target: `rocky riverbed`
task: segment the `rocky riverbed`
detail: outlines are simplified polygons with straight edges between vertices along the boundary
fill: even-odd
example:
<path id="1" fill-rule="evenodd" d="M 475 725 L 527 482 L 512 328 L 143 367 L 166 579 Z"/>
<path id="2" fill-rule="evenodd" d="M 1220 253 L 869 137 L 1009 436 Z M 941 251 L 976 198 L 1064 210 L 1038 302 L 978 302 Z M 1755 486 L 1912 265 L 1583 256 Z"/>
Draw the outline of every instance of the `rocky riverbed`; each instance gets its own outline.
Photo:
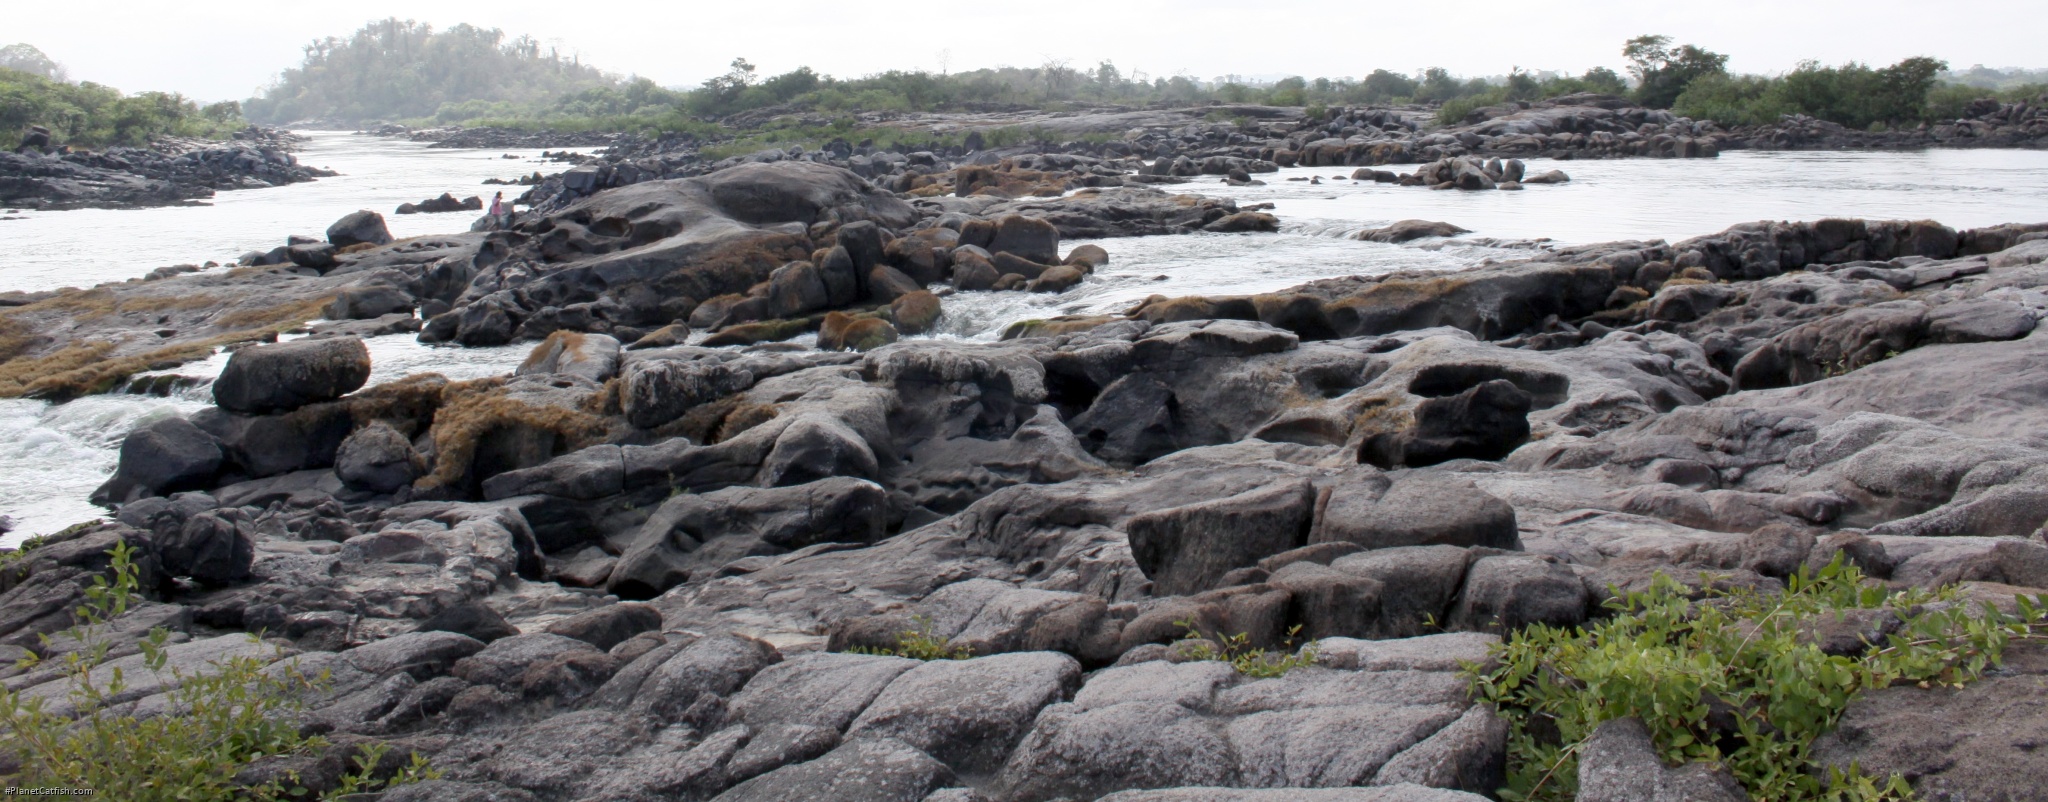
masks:
<path id="1" fill-rule="evenodd" d="M 118 633 L 170 626 L 179 666 L 250 651 L 243 632 L 260 632 L 333 682 L 307 698 L 302 725 L 349 745 L 380 741 L 429 758 L 444 776 L 382 799 L 1476 800 L 1501 784 L 1506 724 L 1470 698 L 1458 668 L 1522 625 L 1581 623 L 1657 572 L 1765 591 L 1840 554 L 1895 588 L 1956 584 L 1989 601 L 2048 588 L 2047 377 L 2048 223 L 1956 230 L 1928 221 L 1757 222 L 1695 239 L 1549 247 L 1467 271 L 1331 278 L 1268 294 L 1150 298 L 1122 313 L 1029 320 L 992 343 L 917 336 L 967 294 L 1049 291 L 1114 261 L 1116 243 L 1071 247 L 1071 239 L 1271 228 L 1270 213 L 1131 180 L 1116 157 L 1024 153 L 982 165 L 871 159 L 868 175 L 812 159 L 754 160 L 695 177 L 570 188 L 505 227 L 394 242 L 375 213 L 354 213 L 275 263 L 25 298 L 7 319 L 0 391 L 59 398 L 121 386 L 129 375 L 236 346 L 205 411 L 138 427 L 98 497 L 113 518 L 26 553 L 0 579 L 0 650 L 44 650 L 118 542 L 142 555 L 152 599 L 117 622 Z M 2040 708 L 2039 661 L 2024 655 L 1996 679 L 1956 690 L 1889 689 L 1855 702 L 1825 761 L 1907 775 L 1928 794 L 2024 800 L 2043 771 L 2041 717 L 1981 712 Z M 364 335 L 416 328 L 422 341 L 477 346 L 530 341 L 533 354 L 514 374 L 464 382 L 424 374 L 372 386 Z M 1312 666 L 1256 678 L 1176 646 L 1188 630 L 1280 650 L 1315 638 Z M 1626 799 L 1644 736 L 1617 728 L 1582 765 L 1582 799 Z M 882 654 L 907 630 L 971 659 L 923 661 Z M 0 667 L 8 687 L 54 697 L 61 679 Z M 1926 732 L 1981 732 L 1991 720 L 1999 736 L 1929 746 Z M 296 756 L 252 767 L 255 780 L 317 763 Z M 161 688 L 141 685 L 113 703 L 153 710 Z M 308 338 L 266 344 L 318 316 Z"/>
<path id="2" fill-rule="evenodd" d="M 298 138 L 284 130 L 251 126 L 224 142 L 168 138 L 144 148 L 118 147 L 97 151 L 46 148 L 28 144 L 13 152 L 0 154 L 0 206 L 45 210 L 92 208 L 122 209 L 185 204 L 213 197 L 217 191 L 263 188 L 333 176 L 333 172 L 299 164 L 293 154 Z"/>

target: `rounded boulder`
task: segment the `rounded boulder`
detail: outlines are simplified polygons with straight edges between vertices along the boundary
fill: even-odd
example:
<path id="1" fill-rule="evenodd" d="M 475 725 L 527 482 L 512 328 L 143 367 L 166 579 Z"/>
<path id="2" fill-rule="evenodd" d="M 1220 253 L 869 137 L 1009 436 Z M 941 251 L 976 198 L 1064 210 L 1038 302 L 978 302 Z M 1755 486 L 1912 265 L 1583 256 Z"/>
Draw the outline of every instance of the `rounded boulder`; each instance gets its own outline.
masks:
<path id="1" fill-rule="evenodd" d="M 235 352 L 212 388 L 216 404 L 229 411 L 256 414 L 296 409 L 309 404 L 336 399 L 365 385 L 371 371 L 370 351 L 361 339 L 351 337 L 297 341 L 251 347 Z"/>

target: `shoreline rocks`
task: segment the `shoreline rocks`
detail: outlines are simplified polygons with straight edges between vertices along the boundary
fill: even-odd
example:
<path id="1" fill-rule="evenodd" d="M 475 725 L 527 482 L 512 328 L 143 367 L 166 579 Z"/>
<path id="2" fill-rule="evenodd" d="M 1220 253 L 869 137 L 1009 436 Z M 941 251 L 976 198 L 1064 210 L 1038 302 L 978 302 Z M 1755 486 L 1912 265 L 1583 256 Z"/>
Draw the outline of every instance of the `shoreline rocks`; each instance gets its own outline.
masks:
<path id="1" fill-rule="evenodd" d="M 295 263 L 121 285 L 94 297 L 119 314 L 135 298 L 223 291 L 240 303 L 383 311 L 383 294 L 427 313 L 422 339 L 478 345 L 537 340 L 514 374 L 460 382 L 422 374 L 366 388 L 367 349 L 347 335 L 244 348 L 231 357 L 211 408 L 131 432 L 102 499 L 115 518 L 28 553 L 0 584 L 0 644 L 38 649 L 119 541 L 136 548 L 149 573 L 149 615 L 181 629 L 180 659 L 218 653 L 221 633 L 261 631 L 334 680 L 299 712 L 305 725 L 427 756 L 444 778 L 400 793 L 531 798 L 1200 799 L 1314 789 L 1330 798 L 1470 798 L 1498 787 L 1507 749 L 1505 723 L 1471 701 L 1458 668 L 1522 626 L 1580 624 L 1658 571 L 1773 591 L 1794 571 L 1846 554 L 1894 589 L 1960 583 L 1990 599 L 2047 587 L 2048 366 L 2046 223 L 1957 231 L 1926 221 L 1751 223 L 1692 240 L 1560 247 L 1458 273 L 1335 278 L 1253 296 L 1149 298 L 1122 314 L 1030 322 L 996 342 L 902 337 L 946 314 L 937 284 L 1044 289 L 1103 265 L 1114 248 L 1060 246 L 1090 226 L 1188 232 L 1252 210 L 1121 186 L 1059 198 L 935 195 L 911 203 L 831 164 L 784 159 L 602 191 L 496 231 L 391 243 L 374 211 L 349 215 Z M 1926 698 L 1886 691 L 1855 711 L 1826 758 L 1916 766 L 1880 726 L 1927 710 Z M 1263 679 L 1187 652 L 1188 637 L 1292 653 L 1314 637 L 1313 664 Z M 1582 768 L 1590 788 L 1643 768 L 1641 741 L 1617 724 Z M 2027 746 L 1973 742 L 1971 776 L 2026 776 Z M 1962 701 L 1983 706 L 2043 700 L 2038 686 L 2004 681 Z M 14 313 L 49 332 L 76 319 L 78 298 Z M 46 695 L 52 679 L 0 666 L 0 680 Z M 150 311 L 190 326 L 218 309 Z M 1717 778 L 1657 775 L 1657 788 Z M 1931 773 L 1930 789 L 1979 780 Z M 819 348 L 775 341 L 816 330 Z M 1179 217 L 1103 212 L 1174 207 Z"/>
<path id="2" fill-rule="evenodd" d="M 0 205 L 43 210 L 90 208 L 141 208 L 195 203 L 220 191 L 272 187 L 332 176 L 332 172 L 301 165 L 291 154 L 297 139 L 286 131 L 251 126 L 224 143 L 201 140 L 167 139 L 146 148 L 115 147 L 99 152 L 66 149 L 48 154 L 32 147 L 0 155 Z"/>

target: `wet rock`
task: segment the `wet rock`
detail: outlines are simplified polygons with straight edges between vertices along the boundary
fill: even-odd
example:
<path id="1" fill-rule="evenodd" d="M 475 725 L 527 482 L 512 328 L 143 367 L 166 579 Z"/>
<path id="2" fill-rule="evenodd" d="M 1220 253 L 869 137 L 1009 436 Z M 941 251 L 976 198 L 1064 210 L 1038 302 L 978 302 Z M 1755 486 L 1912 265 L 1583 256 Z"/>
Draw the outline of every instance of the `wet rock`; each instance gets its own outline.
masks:
<path id="1" fill-rule="evenodd" d="M 527 358 L 515 371 L 515 375 L 542 374 L 566 374 L 584 378 L 600 383 L 609 380 L 617 373 L 621 350 L 619 341 L 607 335 L 579 333 L 561 329 L 551 334 L 529 354 Z"/>
<path id="2" fill-rule="evenodd" d="M 94 491 L 92 501 L 105 505 L 122 503 L 140 496 L 161 495 L 182 490 L 196 489 L 209 484 L 223 462 L 220 445 L 214 438 L 183 417 L 172 416 L 160 419 L 136 428 L 123 438 L 118 466 L 114 476 Z"/>
<path id="3" fill-rule="evenodd" d="M 1451 237 L 1470 232 L 1466 229 L 1447 223 L 1415 219 L 1401 220 L 1385 227 L 1362 230 L 1354 238 L 1364 241 L 1387 243 L 1402 243 L 1428 237 Z"/>
<path id="4" fill-rule="evenodd" d="M 1060 231 L 1051 223 L 1018 215 L 1009 215 L 997 219 L 993 237 L 985 247 L 992 254 L 1008 253 L 1031 262 L 1048 265 L 1059 263 L 1058 247 Z"/>
<path id="5" fill-rule="evenodd" d="M 247 414 L 294 410 L 306 405 L 338 398 L 363 386 L 371 372 L 368 347 L 358 338 L 335 338 L 251 346 L 235 352 L 212 387 L 216 403 L 224 409 Z"/>

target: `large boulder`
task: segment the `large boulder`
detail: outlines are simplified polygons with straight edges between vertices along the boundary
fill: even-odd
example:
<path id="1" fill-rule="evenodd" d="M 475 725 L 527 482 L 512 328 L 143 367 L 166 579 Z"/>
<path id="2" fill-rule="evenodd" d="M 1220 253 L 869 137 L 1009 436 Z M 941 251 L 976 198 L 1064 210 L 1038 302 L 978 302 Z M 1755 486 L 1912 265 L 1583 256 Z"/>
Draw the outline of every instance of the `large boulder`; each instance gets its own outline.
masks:
<path id="1" fill-rule="evenodd" d="M 1008 253 L 1035 263 L 1046 265 L 1058 264 L 1060 260 L 1058 251 L 1059 231 L 1052 223 L 1019 215 L 1008 215 L 996 221 L 994 237 L 985 249 L 992 253 Z"/>
<path id="2" fill-rule="evenodd" d="M 424 472 L 425 464 L 409 440 L 386 422 L 376 421 L 353 432 L 342 442 L 335 456 L 335 472 L 348 487 L 380 493 L 390 493 L 409 485 Z"/>
<path id="3" fill-rule="evenodd" d="M 137 497 L 201 488 L 209 483 L 222 464 L 223 457 L 220 445 L 214 438 L 183 417 L 167 417 L 137 427 L 124 438 L 120 450 L 120 460 L 115 475 L 93 493 L 93 503 L 106 505 L 122 503 Z"/>
<path id="4" fill-rule="evenodd" d="M 340 218 L 326 230 L 327 241 L 337 248 L 346 248 L 357 244 L 386 245 L 394 241 L 381 214 L 370 210 L 360 210 Z"/>
<path id="5" fill-rule="evenodd" d="M 333 400 L 362 387 L 370 376 L 370 352 L 362 340 L 352 337 L 324 339 L 312 339 L 249 347 L 235 352 L 213 386 L 214 401 L 225 410 L 256 414 L 294 409 L 318 402 Z"/>
<path id="6" fill-rule="evenodd" d="M 1406 219 L 1384 227 L 1367 229 L 1359 232 L 1354 238 L 1364 241 L 1387 243 L 1401 243 L 1428 237 L 1453 237 L 1470 231 L 1449 223 L 1411 219 Z"/>
<path id="7" fill-rule="evenodd" d="M 621 345 L 617 339 L 604 334 L 584 334 L 567 330 L 558 330 L 550 335 L 530 353 L 528 357 L 515 371 L 515 375 L 540 374 L 564 374 L 583 377 L 599 383 L 605 382 L 616 374 L 620 359 Z"/>
<path id="8" fill-rule="evenodd" d="M 1471 480 L 1459 474 L 1418 471 L 1399 476 L 1393 481 L 1374 476 L 1335 485 L 1320 509 L 1312 542 L 1349 542 L 1370 549 L 1425 545 L 1482 546 L 1511 550 L 1521 547 L 1514 507 L 1477 487 Z"/>
<path id="9" fill-rule="evenodd" d="M 248 515 L 237 507 L 225 510 L 204 512 L 189 518 L 181 529 L 165 538 L 160 545 L 161 568 L 166 577 L 185 576 L 203 584 L 225 585 L 248 577 L 254 556 L 254 526 Z"/>

